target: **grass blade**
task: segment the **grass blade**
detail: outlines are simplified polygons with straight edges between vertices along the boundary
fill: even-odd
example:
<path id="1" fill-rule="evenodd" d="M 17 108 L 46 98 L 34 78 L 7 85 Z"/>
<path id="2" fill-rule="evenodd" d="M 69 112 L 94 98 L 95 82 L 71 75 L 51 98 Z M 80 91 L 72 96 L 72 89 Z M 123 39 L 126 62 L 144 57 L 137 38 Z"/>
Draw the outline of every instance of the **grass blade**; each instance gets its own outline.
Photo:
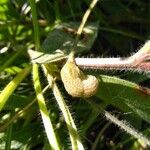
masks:
<path id="1" fill-rule="evenodd" d="M 3 90 L 0 95 L 0 112 L 2 110 L 5 104 L 10 96 L 14 91 L 20 83 L 27 75 L 29 72 L 31 68 L 32 67 L 28 66 L 20 72 L 12 81 L 8 84 L 7 85 Z"/>
<path id="2" fill-rule="evenodd" d="M 38 104 L 39 106 L 41 115 L 44 125 L 47 136 L 48 139 L 52 149 L 55 150 L 59 150 L 61 149 L 59 144 L 58 141 L 58 140 L 54 131 L 52 123 L 47 109 L 46 106 L 43 94 L 42 93 L 41 87 L 39 79 L 38 69 L 38 65 L 37 64 L 33 64 L 33 77 L 34 87 L 36 92 Z"/>

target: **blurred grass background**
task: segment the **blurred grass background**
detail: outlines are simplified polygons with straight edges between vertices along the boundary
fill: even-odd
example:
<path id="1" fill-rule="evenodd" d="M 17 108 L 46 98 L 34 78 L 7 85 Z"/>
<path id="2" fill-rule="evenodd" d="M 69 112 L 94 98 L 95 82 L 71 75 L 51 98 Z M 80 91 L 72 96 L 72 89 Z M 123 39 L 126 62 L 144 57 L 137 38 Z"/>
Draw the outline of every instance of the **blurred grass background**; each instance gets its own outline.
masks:
<path id="1" fill-rule="evenodd" d="M 84 52 L 84 57 L 114 57 L 119 56 L 124 57 L 129 56 L 135 52 L 143 44 L 150 38 L 150 0 L 100 0 L 92 12 L 87 22 L 98 22 L 98 34 L 90 51 Z M 14 77 L 18 73 L 31 62 L 27 53 L 27 49 L 32 48 L 34 49 L 34 36 L 32 23 L 31 9 L 28 0 L 1 0 L 0 3 L 0 92 Z M 70 101 L 66 101 L 71 108 L 78 127 L 86 149 L 134 149 L 132 150 L 147 149 L 141 143 L 141 142 L 131 137 L 114 125 L 109 123 L 99 111 L 93 111 L 93 107 L 86 102 L 78 100 L 76 101 L 64 91 L 62 83 L 58 81 L 65 99 L 70 99 Z M 40 39 L 42 44 L 48 37 L 48 34 L 54 29 L 55 25 L 64 23 L 75 22 L 80 22 L 91 1 L 89 0 L 41 0 L 36 3 L 40 32 Z M 38 108 L 36 103 L 20 116 L 19 116 L 13 125 L 11 137 L 12 145 L 12 149 L 50 149 L 43 127 Z M 4 109 L 0 113 L 0 147 L 4 149 L 7 137 L 7 128 L 2 129 L 3 126 L 7 125 L 7 121 L 14 115 L 16 111 L 21 110 L 28 104 L 29 104 L 34 97 L 35 92 L 34 92 L 32 80 L 32 76 L 28 75 L 11 96 L 6 104 Z M 46 92 L 47 103 L 54 126 L 60 138 L 64 149 L 70 149 L 68 134 L 66 134 L 66 126 L 63 118 L 51 92 L 49 96 Z M 150 135 L 150 124 L 139 117 L 129 112 L 123 114 L 119 109 L 109 105 L 105 109 L 112 112 L 121 119 L 126 119 L 138 130 L 143 132 L 147 135 Z M 109 75 L 115 75 L 124 79 L 132 81 L 144 86 L 150 87 L 150 75 L 123 71 L 121 72 L 108 72 Z M 45 79 L 41 76 L 42 83 L 45 84 Z M 97 74 L 102 72 L 96 71 Z M 94 96 L 95 101 L 98 99 Z M 99 139 L 97 143 L 95 141 Z"/>

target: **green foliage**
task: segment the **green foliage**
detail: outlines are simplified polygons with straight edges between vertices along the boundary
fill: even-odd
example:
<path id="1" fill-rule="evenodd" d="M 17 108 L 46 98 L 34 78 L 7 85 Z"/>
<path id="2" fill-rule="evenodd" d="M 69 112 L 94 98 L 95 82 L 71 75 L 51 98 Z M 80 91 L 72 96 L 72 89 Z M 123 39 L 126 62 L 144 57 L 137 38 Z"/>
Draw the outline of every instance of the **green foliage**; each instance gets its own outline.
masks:
<path id="1" fill-rule="evenodd" d="M 69 53 L 72 51 L 77 34 L 76 34 L 84 13 L 89 6 L 91 1 L 87 0 L 82 1 L 78 0 L 57 1 L 42 0 L 35 3 L 34 0 L 0 0 L 0 149 L 52 149 L 123 149 L 146 149 L 148 144 L 147 140 L 150 139 L 150 109 L 149 111 L 150 104 L 149 73 L 144 74 L 124 71 L 108 72 L 89 70 L 89 74 L 95 75 L 99 81 L 99 88 L 96 94 L 89 98 L 75 98 L 69 95 L 66 91 L 60 77 L 60 71 L 67 58 Z M 150 32 L 150 12 L 150 3 L 142 0 L 130 1 L 132 0 L 101 0 L 93 10 L 85 26 L 77 44 L 75 51 L 75 55 L 79 57 L 86 57 L 127 56 L 134 52 L 149 38 Z M 118 127 L 114 127 L 108 120 L 116 124 L 126 131 L 121 131 Z M 107 111 L 114 115 L 109 119 Z M 31 62 L 34 67 L 31 72 Z M 49 85 L 50 91 L 46 86 Z M 132 135 L 125 134 L 129 133 Z"/>
<path id="2" fill-rule="evenodd" d="M 149 122 L 150 120 L 149 103 L 150 103 L 149 101 L 150 97 L 148 92 L 147 94 L 148 89 L 145 89 L 141 87 L 134 83 L 127 81 L 114 77 L 105 76 L 101 76 L 99 77 L 100 83 L 99 91 L 97 93 L 97 97 L 98 97 L 104 100 L 108 103 L 120 108 L 121 109 L 125 111 L 132 111 L 136 114 L 140 115 L 142 119 L 144 119 Z"/>

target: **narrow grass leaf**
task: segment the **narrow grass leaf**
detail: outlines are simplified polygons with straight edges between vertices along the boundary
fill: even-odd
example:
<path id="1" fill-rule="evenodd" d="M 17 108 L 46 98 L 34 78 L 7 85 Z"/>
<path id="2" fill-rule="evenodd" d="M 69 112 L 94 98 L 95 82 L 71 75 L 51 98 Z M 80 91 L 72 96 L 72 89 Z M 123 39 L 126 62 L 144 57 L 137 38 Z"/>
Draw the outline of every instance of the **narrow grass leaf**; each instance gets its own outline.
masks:
<path id="1" fill-rule="evenodd" d="M 40 83 L 38 70 L 38 66 L 37 64 L 33 64 L 33 79 L 34 87 L 36 92 L 37 98 L 38 103 L 41 115 L 44 125 L 47 136 L 48 139 L 52 149 L 55 150 L 59 150 L 61 149 L 57 138 L 54 130 L 53 127 L 50 116 L 49 117 L 49 113 L 46 106 L 44 96 L 43 96 L 41 87 Z"/>
<path id="2" fill-rule="evenodd" d="M 4 106 L 8 99 L 20 83 L 27 75 L 29 72 L 31 68 L 32 67 L 28 66 L 20 72 L 12 81 L 8 84 L 7 85 L 3 90 L 0 95 L 0 111 L 2 110 Z"/>

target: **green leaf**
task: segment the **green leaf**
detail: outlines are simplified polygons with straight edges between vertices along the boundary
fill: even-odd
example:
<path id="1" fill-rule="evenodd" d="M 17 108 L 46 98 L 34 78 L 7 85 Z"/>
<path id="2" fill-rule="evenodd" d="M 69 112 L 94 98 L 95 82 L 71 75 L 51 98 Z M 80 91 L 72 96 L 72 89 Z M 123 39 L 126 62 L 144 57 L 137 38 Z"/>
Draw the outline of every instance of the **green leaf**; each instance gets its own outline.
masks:
<path id="1" fill-rule="evenodd" d="M 67 58 L 66 57 L 65 53 L 69 53 L 73 47 L 75 35 L 71 32 L 75 32 L 78 26 L 78 23 L 74 23 L 68 23 L 57 26 L 53 31 L 51 31 L 46 39 L 43 44 L 43 52 L 39 52 L 31 50 L 28 50 L 29 55 L 33 63 L 39 63 L 41 64 L 46 63 L 50 63 L 59 61 L 65 58 Z M 76 53 L 82 52 L 90 49 L 92 46 L 97 35 L 98 25 L 97 23 L 92 23 L 84 27 L 83 37 L 79 40 L 79 42 L 77 46 Z"/>
<path id="2" fill-rule="evenodd" d="M 54 29 L 54 30 L 50 32 L 43 44 L 43 48 L 44 52 L 50 53 L 55 51 L 59 49 L 60 50 L 64 50 L 68 52 L 66 53 L 69 53 L 73 46 L 75 40 L 76 34 L 77 28 L 78 30 L 79 22 L 72 22 L 70 23 L 64 23 L 60 25 L 57 25 Z M 98 28 L 98 23 L 89 23 L 91 24 L 86 24 L 88 25 L 84 27 L 83 34 L 81 35 L 81 39 L 80 39 L 76 50 L 77 52 L 82 51 L 89 50 L 91 47 L 94 41 L 97 36 Z"/>
<path id="3" fill-rule="evenodd" d="M 99 78 L 100 84 L 99 89 L 97 93 L 97 97 L 98 97 L 105 101 L 106 103 L 111 104 L 125 111 L 131 111 L 131 110 L 135 113 L 141 116 L 141 118 L 147 120 L 149 123 L 150 121 L 150 108 L 149 110 L 150 104 L 150 91 L 148 88 L 144 88 L 134 83 L 124 80 L 115 77 L 111 77 L 102 75 Z"/>
<path id="4" fill-rule="evenodd" d="M 65 58 L 66 57 L 62 51 L 57 51 L 59 52 L 56 51 L 55 53 L 51 54 L 41 52 L 30 50 L 28 50 L 28 53 L 32 61 L 32 63 L 40 63 L 38 64 L 49 63 L 56 62 Z"/>

